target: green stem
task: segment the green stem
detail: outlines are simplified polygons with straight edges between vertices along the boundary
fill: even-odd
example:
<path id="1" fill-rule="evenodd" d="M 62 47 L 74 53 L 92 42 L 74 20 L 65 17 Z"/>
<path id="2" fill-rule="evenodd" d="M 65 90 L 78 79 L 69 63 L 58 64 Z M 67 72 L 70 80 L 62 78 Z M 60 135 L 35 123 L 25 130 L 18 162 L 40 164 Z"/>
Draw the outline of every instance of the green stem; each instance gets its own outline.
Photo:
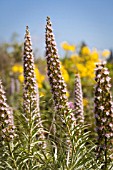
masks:
<path id="1" fill-rule="evenodd" d="M 105 158 L 105 170 L 107 170 L 107 138 L 105 136 L 105 150 L 104 154 Z"/>
<path id="2" fill-rule="evenodd" d="M 13 161 L 15 170 L 19 170 L 18 169 L 14 155 L 12 151 L 12 148 L 13 142 L 8 142 L 8 146 L 10 155 Z"/>
<path id="3" fill-rule="evenodd" d="M 32 138 L 31 140 L 32 136 L 32 132 L 31 127 L 32 121 L 31 123 L 32 119 L 32 113 L 31 102 L 31 98 L 30 101 L 30 108 L 29 121 L 29 132 L 28 145 L 28 156 L 31 152 L 31 146 Z M 29 159 L 28 164 L 29 170 L 30 170 L 30 161 Z"/>

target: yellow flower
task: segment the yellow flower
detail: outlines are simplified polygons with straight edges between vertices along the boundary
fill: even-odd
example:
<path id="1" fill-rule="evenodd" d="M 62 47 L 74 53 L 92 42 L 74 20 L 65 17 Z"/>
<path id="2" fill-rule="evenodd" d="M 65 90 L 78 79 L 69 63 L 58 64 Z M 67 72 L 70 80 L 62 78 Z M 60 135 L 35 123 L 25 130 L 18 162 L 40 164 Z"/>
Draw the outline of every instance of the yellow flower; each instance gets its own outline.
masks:
<path id="1" fill-rule="evenodd" d="M 86 46 L 85 45 L 82 49 L 82 51 L 81 51 L 83 55 L 89 55 L 90 53 L 90 49 Z"/>
<path id="2" fill-rule="evenodd" d="M 42 84 L 38 82 L 37 81 L 38 85 L 38 88 L 42 88 Z"/>
<path id="3" fill-rule="evenodd" d="M 15 73 L 19 73 L 19 74 L 18 78 L 21 83 L 23 83 L 24 79 L 24 77 L 22 73 L 23 73 L 23 66 L 18 64 L 16 64 L 12 67 L 12 71 Z M 34 72 L 35 70 L 35 72 L 38 85 L 39 88 L 42 88 L 42 84 L 45 78 L 45 76 L 40 73 L 37 67 L 36 66 Z"/>
<path id="4" fill-rule="evenodd" d="M 15 65 L 12 67 L 12 71 L 16 73 L 17 71 L 18 73 L 18 67 L 19 66 Z"/>
<path id="5" fill-rule="evenodd" d="M 75 45 L 71 45 L 66 42 L 63 42 L 62 41 L 61 46 L 65 51 L 70 51 L 74 52 L 76 48 Z"/>
<path id="6" fill-rule="evenodd" d="M 41 88 L 42 88 L 42 84 L 45 78 L 45 76 L 40 73 L 37 67 L 35 67 L 35 71 L 36 77 L 38 83 L 38 87 Z"/>
<path id="7" fill-rule="evenodd" d="M 88 105 L 88 103 L 89 103 L 87 98 L 83 98 L 83 103 L 84 107 Z"/>
<path id="8" fill-rule="evenodd" d="M 80 59 L 78 55 L 76 54 L 72 54 L 70 57 L 73 62 L 76 62 Z"/>
<path id="9" fill-rule="evenodd" d="M 67 82 L 69 81 L 69 75 L 67 71 L 63 65 L 61 63 L 61 70 L 63 77 L 66 83 Z"/>
<path id="10" fill-rule="evenodd" d="M 67 98 L 68 97 L 70 96 L 68 90 L 66 93 Z"/>
<path id="11" fill-rule="evenodd" d="M 23 73 L 22 75 L 21 73 L 18 77 L 19 80 L 22 84 L 24 80 L 24 78 Z"/>
<path id="12" fill-rule="evenodd" d="M 86 67 L 82 64 L 84 63 L 78 63 L 80 62 L 76 63 L 76 65 L 78 72 L 82 73 L 80 74 L 85 73 Z"/>
<path id="13" fill-rule="evenodd" d="M 20 65 L 18 68 L 19 73 L 23 73 L 23 66 Z"/>
<path id="14" fill-rule="evenodd" d="M 99 55 L 96 48 L 94 48 L 91 54 L 91 55 L 94 61 L 95 59 L 96 63 L 99 57 Z"/>
<path id="15" fill-rule="evenodd" d="M 23 68 L 22 65 L 16 64 L 12 67 L 12 71 L 15 73 L 22 73 L 23 72 Z"/>
<path id="16" fill-rule="evenodd" d="M 35 66 L 35 70 L 36 78 L 38 84 L 38 88 L 42 88 L 44 86 L 42 85 L 45 78 L 45 76 L 40 73 L 37 67 L 38 66 Z"/>
<path id="17" fill-rule="evenodd" d="M 102 52 L 102 56 L 105 57 L 109 57 L 110 55 L 110 51 L 106 49 Z"/>
<path id="18" fill-rule="evenodd" d="M 43 92 L 39 92 L 40 97 L 44 96 L 46 94 Z"/>
<path id="19" fill-rule="evenodd" d="M 74 45 L 70 45 L 69 48 L 69 50 L 73 52 L 74 50 L 75 52 L 75 46 Z"/>

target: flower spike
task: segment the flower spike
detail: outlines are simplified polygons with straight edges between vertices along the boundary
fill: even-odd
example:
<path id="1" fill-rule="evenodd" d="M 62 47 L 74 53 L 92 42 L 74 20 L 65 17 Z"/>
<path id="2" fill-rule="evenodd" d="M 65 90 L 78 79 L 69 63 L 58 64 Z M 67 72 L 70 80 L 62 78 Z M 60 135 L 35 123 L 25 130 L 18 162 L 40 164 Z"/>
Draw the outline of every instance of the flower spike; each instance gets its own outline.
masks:
<path id="1" fill-rule="evenodd" d="M 24 68 L 24 83 L 23 102 L 23 106 L 24 112 L 26 116 L 27 119 L 29 119 L 31 115 L 31 110 L 35 116 L 35 123 L 37 123 L 38 129 L 37 135 L 39 139 L 43 140 L 44 139 L 44 135 L 43 126 L 41 120 L 41 118 L 39 106 L 39 95 L 38 88 L 36 80 L 36 78 L 34 70 L 34 60 L 32 47 L 31 38 L 28 26 L 26 26 L 26 30 L 24 46 L 23 66 Z"/>
<path id="2" fill-rule="evenodd" d="M 10 141 L 14 138 L 15 134 L 14 131 L 15 127 L 14 125 L 13 114 L 12 110 L 8 105 L 6 102 L 6 99 L 5 92 L 4 92 L 1 80 L 0 81 L 0 137 L 1 139 L 6 141 Z"/>
<path id="3" fill-rule="evenodd" d="M 109 153 L 113 148 L 113 111 L 113 106 L 112 97 L 110 92 L 111 86 L 110 82 L 111 78 L 109 76 L 109 72 L 107 68 L 106 67 L 105 63 L 97 63 L 96 66 L 95 72 L 96 76 L 95 79 L 96 83 L 95 92 L 95 100 L 94 98 L 95 107 L 94 114 L 95 112 L 96 130 L 98 136 L 97 153 L 98 153 L 97 158 L 102 160 L 102 157 L 103 153 L 106 155 L 105 153 Z"/>
<path id="4" fill-rule="evenodd" d="M 75 103 L 74 101 L 75 107 L 75 115 L 77 124 L 79 124 L 84 123 L 84 119 L 83 108 L 83 97 L 81 83 L 80 76 L 81 75 L 77 74 L 75 76 L 75 94 L 74 92 L 75 96 L 75 101 L 74 99 Z"/>

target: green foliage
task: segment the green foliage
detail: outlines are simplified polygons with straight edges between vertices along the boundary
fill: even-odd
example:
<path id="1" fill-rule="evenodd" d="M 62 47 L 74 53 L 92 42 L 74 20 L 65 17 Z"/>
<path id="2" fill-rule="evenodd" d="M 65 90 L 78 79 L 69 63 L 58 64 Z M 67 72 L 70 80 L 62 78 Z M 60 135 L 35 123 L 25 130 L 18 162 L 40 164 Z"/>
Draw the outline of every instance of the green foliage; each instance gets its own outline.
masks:
<path id="1" fill-rule="evenodd" d="M 22 106 L 22 84 L 19 90 L 11 94 L 11 71 L 12 65 L 16 64 L 20 64 L 22 53 L 22 44 L 19 44 L 14 38 L 11 44 L 4 44 L 0 46 L 0 75 L 3 80 L 6 90 L 8 98 L 9 103 L 13 106 L 14 110 L 14 120 L 16 128 L 15 133 L 16 135 L 12 141 L 3 141 L 0 137 L 0 170 L 65 170 L 113 170 L 113 162 L 108 162 L 107 167 L 103 163 L 96 159 L 96 146 L 97 142 L 95 138 L 96 134 L 94 130 L 93 103 L 94 105 L 93 99 L 94 91 L 93 89 L 94 85 L 93 78 L 90 82 L 90 79 L 86 77 L 82 78 L 83 91 L 83 95 L 87 100 L 88 104 L 84 108 L 85 121 L 85 125 L 78 125 L 72 126 L 72 122 L 67 118 L 71 116 L 72 111 L 69 110 L 68 115 L 64 116 L 63 124 L 58 120 L 62 120 L 62 115 L 59 113 L 54 111 L 54 106 L 52 96 L 50 93 L 50 87 L 46 76 L 41 89 L 38 91 L 44 94 L 40 98 L 40 103 L 41 119 L 37 122 L 36 114 L 38 114 L 38 110 L 34 106 L 32 102 L 30 102 L 30 109 L 29 113 L 24 114 Z M 67 83 L 68 88 L 70 95 L 69 99 L 73 101 L 74 81 L 74 74 L 75 66 L 72 60 L 76 61 L 76 56 L 70 58 L 64 57 L 62 61 L 69 75 L 70 79 Z M 45 59 L 39 57 L 36 61 L 36 67 L 38 64 L 41 73 L 45 74 Z M 109 69 L 112 82 L 113 84 L 113 65 L 109 61 L 107 65 Z M 40 124 L 42 124 L 44 128 L 44 133 L 45 137 L 43 140 L 39 138 L 40 130 Z M 84 61 L 84 55 L 80 52 L 80 61 L 81 67 Z M 113 161 L 113 153 L 112 155 L 108 155 Z"/>

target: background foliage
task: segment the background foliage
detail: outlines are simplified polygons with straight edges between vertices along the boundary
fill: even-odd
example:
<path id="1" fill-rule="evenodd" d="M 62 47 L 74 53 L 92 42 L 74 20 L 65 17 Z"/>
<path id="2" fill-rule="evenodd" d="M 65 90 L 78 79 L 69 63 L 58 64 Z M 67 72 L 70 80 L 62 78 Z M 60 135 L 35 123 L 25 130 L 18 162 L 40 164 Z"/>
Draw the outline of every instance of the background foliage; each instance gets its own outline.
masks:
<path id="1" fill-rule="evenodd" d="M 41 169 L 49 168 L 53 169 L 57 167 L 57 169 L 82 169 L 83 161 L 88 162 L 85 164 L 86 168 L 92 169 L 97 169 L 96 162 L 93 160 L 94 156 L 90 154 L 90 149 L 94 149 L 95 146 L 90 141 L 91 137 L 95 142 L 95 134 L 94 130 L 95 126 L 94 119 L 94 105 L 93 107 L 94 99 L 94 84 L 95 86 L 94 75 L 95 63 L 101 61 L 107 60 L 107 66 L 110 72 L 111 81 L 113 85 L 113 58 L 112 51 L 107 50 L 99 51 L 95 48 L 91 49 L 84 43 L 81 44 L 81 46 L 71 45 L 64 41 L 61 45 L 62 49 L 65 51 L 65 55 L 60 59 L 61 63 L 61 70 L 68 89 L 67 95 L 70 102 L 74 102 L 74 89 L 75 73 L 79 73 L 81 77 L 83 93 L 83 99 L 85 119 L 85 123 L 90 125 L 82 129 L 82 135 L 77 138 L 73 139 L 72 143 L 76 142 L 76 147 L 78 150 L 78 154 L 77 152 L 73 153 L 73 157 L 72 158 L 71 163 L 68 168 L 68 161 L 66 162 L 63 161 L 65 156 L 61 149 L 56 160 L 55 154 L 52 158 L 55 159 L 48 159 L 44 153 L 38 153 L 35 149 L 35 147 L 32 148 L 32 152 L 34 155 L 27 153 L 26 149 L 22 151 L 23 157 L 23 161 L 27 162 L 23 168 L 22 165 L 19 161 L 19 158 L 15 161 L 19 163 L 20 169 L 27 167 L 27 163 L 31 164 L 31 157 L 36 158 L 31 166 L 31 169 L 36 169 L 38 165 L 35 168 L 35 161 L 38 159 L 41 164 L 43 165 Z M 23 76 L 22 54 L 23 44 L 18 42 L 16 39 L 13 39 L 11 43 L 4 43 L 0 45 L 0 76 L 3 81 L 3 85 L 4 85 L 9 104 L 14 107 L 15 120 L 17 127 L 21 122 L 21 126 L 24 128 L 22 123 L 24 118 L 20 116 L 22 101 Z M 53 102 L 51 98 L 50 87 L 46 73 L 46 62 L 44 57 L 38 57 L 35 53 L 35 72 L 38 85 L 39 89 L 40 99 L 40 107 L 43 120 L 49 120 L 44 122 L 43 122 L 45 129 L 51 129 L 51 125 L 53 114 Z M 24 144 L 24 140 L 23 134 L 19 134 L 22 139 L 22 143 L 17 144 L 17 148 L 21 145 L 25 148 Z M 53 154 L 52 150 L 56 148 L 56 152 L 58 151 L 53 140 L 54 148 L 49 148 L 48 154 Z M 14 158 L 17 153 L 15 148 L 12 157 Z M 85 152 L 85 154 L 89 153 L 89 154 L 84 160 L 83 157 Z M 6 146 L 6 151 L 5 152 L 7 156 L 7 147 L 10 147 L 11 150 L 13 146 Z M 34 137 L 33 139 L 34 145 L 36 145 Z M 26 154 L 28 154 L 28 158 L 26 161 Z M 45 161 L 45 157 L 47 160 L 47 167 Z M 18 115 L 20 118 L 20 122 L 18 121 Z M 24 135 L 28 136 L 26 131 Z M 91 160 L 94 164 L 91 166 Z M 90 129 L 90 133 L 86 134 Z M 59 165 L 57 161 L 61 161 Z M 91 155 L 93 159 L 90 159 Z M 85 145 L 83 144 L 85 140 Z"/>

